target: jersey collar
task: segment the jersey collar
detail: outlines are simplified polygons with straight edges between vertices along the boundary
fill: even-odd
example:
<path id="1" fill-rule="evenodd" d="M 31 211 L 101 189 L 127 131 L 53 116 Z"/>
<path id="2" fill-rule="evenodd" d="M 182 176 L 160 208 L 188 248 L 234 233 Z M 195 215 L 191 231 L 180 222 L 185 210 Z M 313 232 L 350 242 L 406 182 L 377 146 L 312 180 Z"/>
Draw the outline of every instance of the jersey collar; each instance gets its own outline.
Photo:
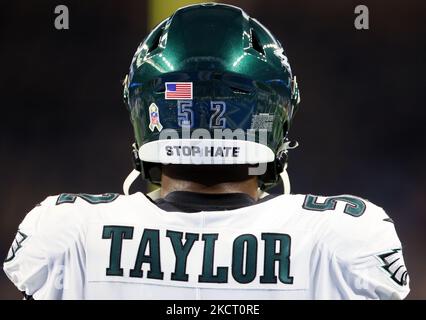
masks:
<path id="1" fill-rule="evenodd" d="M 156 201 L 157 206 L 164 210 L 169 211 L 197 212 L 200 211 L 214 211 L 231 210 L 256 204 L 256 201 L 247 194 L 243 193 L 212 194 L 190 192 L 186 191 L 175 191 L 168 194 L 163 198 Z"/>

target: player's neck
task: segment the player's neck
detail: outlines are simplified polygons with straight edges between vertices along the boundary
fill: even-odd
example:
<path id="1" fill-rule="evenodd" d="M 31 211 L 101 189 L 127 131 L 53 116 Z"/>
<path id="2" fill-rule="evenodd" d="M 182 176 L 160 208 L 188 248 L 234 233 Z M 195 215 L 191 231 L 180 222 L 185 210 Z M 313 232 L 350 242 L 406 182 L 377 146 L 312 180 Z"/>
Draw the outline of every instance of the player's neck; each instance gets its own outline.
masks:
<path id="1" fill-rule="evenodd" d="M 201 193 L 214 194 L 239 193 L 244 193 L 256 200 L 258 199 L 258 188 L 257 177 L 247 175 L 246 169 L 240 168 L 235 168 L 221 169 L 217 172 L 215 168 L 205 168 L 203 171 L 199 166 L 183 169 L 175 170 L 175 167 L 167 166 L 163 168 L 162 178 L 161 197 L 164 197 L 168 194 L 175 191 L 184 191 Z M 228 171 L 233 169 L 232 176 L 230 171 Z"/>

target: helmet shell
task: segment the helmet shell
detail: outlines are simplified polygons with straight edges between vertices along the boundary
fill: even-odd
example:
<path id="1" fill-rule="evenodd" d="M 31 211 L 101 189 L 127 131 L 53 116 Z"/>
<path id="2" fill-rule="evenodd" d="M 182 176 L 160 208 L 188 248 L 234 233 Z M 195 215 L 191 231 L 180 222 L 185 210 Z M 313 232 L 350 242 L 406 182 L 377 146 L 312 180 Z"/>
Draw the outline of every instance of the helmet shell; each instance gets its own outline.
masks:
<path id="1" fill-rule="evenodd" d="M 291 69 L 281 44 L 264 26 L 237 7 L 220 4 L 197 4 L 178 9 L 173 15 L 162 22 L 151 32 L 139 46 L 133 58 L 124 88 L 124 99 L 129 109 L 141 160 L 146 162 L 161 163 L 192 163 L 164 159 L 156 155 L 156 150 L 161 153 L 159 144 L 168 130 L 175 134 L 167 139 L 185 141 L 200 139 L 193 137 L 194 132 L 201 129 L 210 135 L 210 140 L 203 137 L 204 141 L 211 140 L 231 140 L 238 144 L 248 140 L 258 147 L 250 151 L 252 155 L 233 163 L 249 163 L 274 162 L 283 145 L 298 102 L 298 91 L 293 82 Z M 166 99 L 166 83 L 192 83 L 192 99 Z M 231 135 L 219 137 L 215 136 L 217 129 L 226 130 Z M 209 163 L 228 163 L 214 161 Z"/>

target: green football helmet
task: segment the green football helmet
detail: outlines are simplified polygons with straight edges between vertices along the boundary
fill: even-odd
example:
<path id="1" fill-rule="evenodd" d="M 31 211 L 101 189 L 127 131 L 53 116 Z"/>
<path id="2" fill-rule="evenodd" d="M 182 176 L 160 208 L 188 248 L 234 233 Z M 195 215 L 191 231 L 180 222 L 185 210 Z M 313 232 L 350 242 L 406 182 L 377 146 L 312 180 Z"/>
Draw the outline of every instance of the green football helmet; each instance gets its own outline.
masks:
<path id="1" fill-rule="evenodd" d="M 288 149 L 293 147 L 287 136 L 300 99 L 300 93 L 286 56 L 280 43 L 269 30 L 238 7 L 223 4 L 208 3 L 188 6 L 180 9 L 155 27 L 138 47 L 124 82 L 124 100 L 129 110 L 135 136 L 134 153 L 136 169 L 126 181 L 124 188 L 127 194 L 131 183 L 139 175 L 155 184 L 161 184 L 161 164 L 212 164 L 219 165 L 240 164 L 263 165 L 265 169 L 258 173 L 259 186 L 263 189 L 278 183 L 280 174 L 285 170 Z"/>

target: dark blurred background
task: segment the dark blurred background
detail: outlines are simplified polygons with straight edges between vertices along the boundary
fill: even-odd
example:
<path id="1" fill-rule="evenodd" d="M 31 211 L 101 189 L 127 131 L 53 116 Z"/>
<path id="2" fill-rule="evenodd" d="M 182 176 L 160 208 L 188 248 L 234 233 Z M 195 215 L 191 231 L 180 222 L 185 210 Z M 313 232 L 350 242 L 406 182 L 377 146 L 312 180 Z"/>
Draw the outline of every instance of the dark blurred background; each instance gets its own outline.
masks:
<path id="1" fill-rule="evenodd" d="M 359 195 L 383 207 L 394 220 L 405 251 L 406 262 L 411 278 L 411 299 L 426 298 L 426 238 L 425 105 L 426 1 L 385 1 L 316 0 L 300 1 L 244 0 L 225 2 L 240 6 L 267 26 L 283 43 L 301 88 L 302 102 L 290 135 L 302 145 L 290 154 L 290 174 L 294 193 L 308 193 L 330 195 L 346 193 Z M 0 2 L 0 125 L 0 256 L 5 257 L 18 225 L 28 211 L 47 196 L 65 192 L 84 192 L 89 193 L 122 192 L 122 182 L 132 167 L 129 147 L 133 141 L 129 117 L 122 101 L 121 81 L 128 70 L 133 53 L 146 34 L 153 18 L 149 18 L 150 2 L 141 0 L 113 1 L 18 1 Z M 370 13 L 370 30 L 354 29 L 354 8 L 360 4 L 368 5 Z M 54 29 L 54 7 L 63 4 L 69 6 L 70 30 Z M 0 298 L 20 298 L 20 294 L 0 271 Z"/>

